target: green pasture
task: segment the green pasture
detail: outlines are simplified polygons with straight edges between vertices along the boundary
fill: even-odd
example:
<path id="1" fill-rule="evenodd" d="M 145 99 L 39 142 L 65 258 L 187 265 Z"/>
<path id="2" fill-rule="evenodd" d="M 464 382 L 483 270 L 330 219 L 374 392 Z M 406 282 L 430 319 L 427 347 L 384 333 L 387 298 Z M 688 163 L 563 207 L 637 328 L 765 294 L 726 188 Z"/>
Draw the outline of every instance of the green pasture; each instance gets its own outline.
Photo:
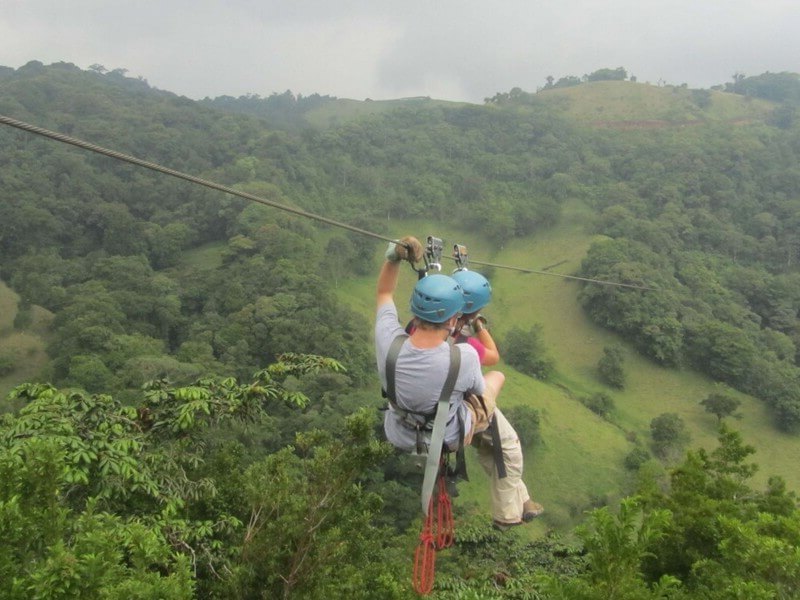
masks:
<path id="1" fill-rule="evenodd" d="M 800 490 L 800 475 L 796 468 L 800 455 L 800 438 L 776 431 L 762 402 L 729 389 L 691 370 L 664 368 L 641 356 L 631 347 L 623 344 L 627 384 L 623 391 L 613 390 L 603 385 L 596 376 L 596 366 L 605 345 L 622 344 L 620 338 L 590 322 L 578 303 L 579 283 L 542 275 L 518 275 L 513 272 L 498 270 L 493 280 L 496 301 L 493 315 L 501 305 L 505 310 L 494 319 L 500 341 L 512 322 L 524 327 L 541 322 L 545 340 L 558 369 L 553 381 L 564 385 L 578 397 L 603 390 L 614 398 L 616 409 L 612 417 L 616 426 L 644 441 L 650 441 L 649 423 L 653 418 L 665 412 L 675 412 L 683 418 L 691 435 L 690 447 L 715 448 L 717 435 L 716 418 L 706 412 L 698 403 L 712 392 L 720 390 L 741 400 L 742 419 L 729 419 L 729 425 L 741 432 L 746 442 L 758 449 L 753 461 L 761 466 L 754 482 L 763 486 L 770 475 L 781 475 L 792 489 Z M 559 226 L 535 238 L 514 242 L 496 258 L 498 263 L 521 266 L 533 266 L 566 261 L 553 270 L 568 274 L 578 267 L 592 239 L 583 226 L 583 209 L 570 203 L 565 207 L 564 218 Z M 575 410 L 587 410 L 579 403 Z"/>
<path id="2" fill-rule="evenodd" d="M 0 412 L 4 412 L 8 406 L 5 402 L 6 395 L 17 385 L 24 382 L 36 380 L 47 362 L 43 337 L 52 316 L 48 311 L 36 306 L 31 308 L 31 323 L 24 331 L 14 330 L 14 323 L 18 310 L 18 295 L 4 283 L 0 281 L 0 357 L 13 357 L 14 363 L 13 371 L 4 375 L 0 375 Z"/>
<path id="3" fill-rule="evenodd" d="M 658 86 L 657 82 L 599 81 L 571 87 L 544 90 L 536 96 L 562 106 L 566 115 L 579 121 L 641 121 L 754 120 L 762 119 L 775 107 L 771 102 L 718 91 L 698 91 L 672 85 Z M 708 105 L 699 106 L 696 93 L 708 94 Z"/>
<path id="4" fill-rule="evenodd" d="M 767 101 L 714 90 L 692 90 L 680 85 L 659 85 L 660 82 L 598 81 L 570 87 L 542 90 L 536 94 L 536 98 L 558 105 L 569 118 L 579 121 L 601 122 L 664 121 L 675 122 L 708 121 L 744 121 L 761 120 L 773 110 L 775 105 Z M 463 103 L 421 97 L 386 100 L 370 100 L 340 99 L 322 104 L 306 114 L 306 120 L 313 126 L 323 128 L 366 116 L 385 113 L 396 109 L 429 110 L 442 106 L 457 107 Z"/>
<path id="5" fill-rule="evenodd" d="M 180 257 L 179 266 L 182 268 L 193 268 L 199 270 L 212 270 L 222 266 L 222 253 L 227 248 L 227 244 L 220 242 L 213 242 L 183 252 Z"/>

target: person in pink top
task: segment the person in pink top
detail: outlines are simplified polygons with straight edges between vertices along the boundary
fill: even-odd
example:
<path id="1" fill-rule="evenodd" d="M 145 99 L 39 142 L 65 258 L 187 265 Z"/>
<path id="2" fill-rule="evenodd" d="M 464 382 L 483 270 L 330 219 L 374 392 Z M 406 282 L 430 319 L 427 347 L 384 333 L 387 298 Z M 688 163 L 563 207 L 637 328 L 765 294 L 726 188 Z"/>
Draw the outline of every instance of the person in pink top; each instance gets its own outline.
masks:
<path id="1" fill-rule="evenodd" d="M 502 530 L 529 522 L 544 512 L 544 506 L 531 499 L 523 479 L 523 455 L 519 438 L 514 428 L 496 405 L 497 397 L 504 384 L 505 378 L 502 372 L 494 370 L 484 375 L 486 389 L 483 396 L 467 395 L 466 404 L 472 415 L 472 429 L 465 434 L 464 443 L 470 444 L 476 448 L 481 466 L 491 479 L 491 494 L 493 521 L 495 527 Z M 464 269 L 455 272 L 452 276 L 461 286 L 464 299 L 463 313 L 452 329 L 453 342 L 470 344 L 476 351 L 481 366 L 492 366 L 500 361 L 499 352 L 487 326 L 487 321 L 479 312 L 491 299 L 491 287 L 487 279 L 478 273 Z M 411 321 L 404 330 L 410 335 L 415 332 L 415 322 Z M 495 456 L 495 441 L 501 449 Z M 498 460 L 502 463 L 505 469 L 498 468 Z"/>
<path id="2" fill-rule="evenodd" d="M 481 315 L 479 311 L 487 305 L 491 298 L 491 287 L 487 279 L 476 272 L 464 269 L 454 272 L 453 277 L 461 284 L 465 302 L 464 310 L 457 327 L 457 336 L 459 340 L 468 343 L 476 349 L 482 366 L 493 366 L 499 362 L 500 356 L 495 343 L 488 330 L 486 318 Z"/>
<path id="3" fill-rule="evenodd" d="M 490 430 L 476 431 L 471 443 L 477 449 L 481 466 L 492 479 L 492 498 L 495 526 L 502 529 L 527 522 L 545 512 L 543 506 L 530 498 L 527 488 L 522 479 L 523 465 L 523 456 L 520 442 L 516 431 L 499 409 L 494 405 L 492 418 L 496 421 L 506 474 L 503 478 L 498 472 L 492 445 L 492 436 Z M 465 302 L 455 335 L 456 341 L 469 343 L 477 351 L 481 366 L 492 366 L 500 361 L 499 352 L 487 326 L 487 320 L 479 313 L 491 300 L 492 291 L 488 280 L 477 272 L 464 269 L 455 272 L 452 276 L 461 286 Z M 504 382 L 504 376 L 498 371 L 492 371 L 500 380 L 494 383 L 498 393 Z"/>

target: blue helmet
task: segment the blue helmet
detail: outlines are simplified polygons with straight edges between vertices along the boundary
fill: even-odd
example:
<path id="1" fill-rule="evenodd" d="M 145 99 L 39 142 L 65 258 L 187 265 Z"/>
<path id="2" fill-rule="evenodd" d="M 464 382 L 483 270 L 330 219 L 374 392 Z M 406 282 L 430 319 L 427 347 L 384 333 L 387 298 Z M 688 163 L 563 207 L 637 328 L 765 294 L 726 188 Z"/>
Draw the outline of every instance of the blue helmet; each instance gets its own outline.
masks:
<path id="1" fill-rule="evenodd" d="M 490 283 L 485 277 L 476 272 L 464 269 L 456 272 L 452 276 L 461 286 L 463 291 L 465 304 L 464 303 L 463 312 L 468 313 L 473 313 L 481 309 L 487 305 L 491 299 L 492 292 Z"/>
<path id="2" fill-rule="evenodd" d="M 410 305 L 411 312 L 419 318 L 432 323 L 443 323 L 460 312 L 464 306 L 464 298 L 461 287 L 458 282 L 451 277 L 441 274 L 434 274 L 419 279 L 412 293 Z"/>

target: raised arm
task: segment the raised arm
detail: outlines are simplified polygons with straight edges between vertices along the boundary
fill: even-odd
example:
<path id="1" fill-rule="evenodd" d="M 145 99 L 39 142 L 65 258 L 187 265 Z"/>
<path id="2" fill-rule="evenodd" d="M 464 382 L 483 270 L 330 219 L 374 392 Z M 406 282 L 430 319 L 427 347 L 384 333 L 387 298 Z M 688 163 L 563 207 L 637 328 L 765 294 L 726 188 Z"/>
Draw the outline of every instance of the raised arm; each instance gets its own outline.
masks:
<path id="1" fill-rule="evenodd" d="M 472 328 L 475 333 L 475 337 L 484 345 L 485 350 L 482 359 L 481 364 L 485 366 L 491 366 L 497 364 L 501 358 L 495 342 L 488 329 L 485 318 L 481 315 L 477 315 L 472 322 Z"/>
<path id="2" fill-rule="evenodd" d="M 392 261 L 386 260 L 383 265 L 379 274 L 377 284 L 377 308 L 393 300 L 393 295 L 397 284 L 399 273 L 399 261 Z"/>
<path id="3" fill-rule="evenodd" d="M 393 300 L 393 295 L 396 288 L 399 275 L 400 262 L 405 259 L 413 263 L 421 260 L 423 251 L 420 243 L 415 237 L 407 236 L 395 242 L 391 242 L 385 253 L 385 260 L 378 277 L 376 294 L 377 308 Z"/>

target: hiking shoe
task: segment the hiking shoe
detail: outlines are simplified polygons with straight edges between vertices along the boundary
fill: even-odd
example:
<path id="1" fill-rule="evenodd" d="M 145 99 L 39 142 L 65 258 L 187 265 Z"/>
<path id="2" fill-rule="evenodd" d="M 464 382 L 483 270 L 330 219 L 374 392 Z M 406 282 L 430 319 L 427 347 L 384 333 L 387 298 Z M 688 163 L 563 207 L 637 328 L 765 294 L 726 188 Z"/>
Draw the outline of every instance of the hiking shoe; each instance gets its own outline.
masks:
<path id="1" fill-rule="evenodd" d="M 456 479 L 455 477 L 449 477 L 445 480 L 446 488 L 447 492 L 451 498 L 455 498 L 459 496 Z"/>
<path id="2" fill-rule="evenodd" d="M 493 527 L 500 531 L 506 531 L 514 527 L 519 526 L 525 523 L 522 521 L 514 522 L 512 523 L 493 520 Z"/>
<path id="3" fill-rule="evenodd" d="M 541 515 L 544 511 L 544 507 L 540 504 L 530 499 L 523 504 L 523 511 L 522 520 L 527 523 L 531 521 L 535 518 Z"/>

